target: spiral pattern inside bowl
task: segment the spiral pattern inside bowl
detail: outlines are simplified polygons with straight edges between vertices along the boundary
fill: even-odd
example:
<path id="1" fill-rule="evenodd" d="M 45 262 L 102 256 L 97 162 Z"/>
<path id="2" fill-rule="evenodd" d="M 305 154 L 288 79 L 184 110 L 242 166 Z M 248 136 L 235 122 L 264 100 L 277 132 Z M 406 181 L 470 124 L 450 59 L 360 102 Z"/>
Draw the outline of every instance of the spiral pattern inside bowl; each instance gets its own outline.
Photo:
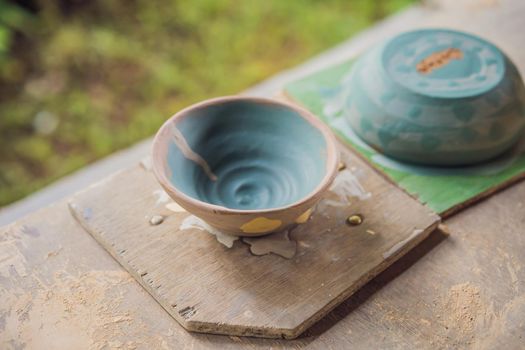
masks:
<path id="1" fill-rule="evenodd" d="M 251 210 L 276 208 L 286 206 L 303 198 L 312 192 L 322 180 L 326 172 L 326 143 L 321 132 L 293 110 L 283 106 L 245 101 L 230 101 L 222 104 L 209 106 L 195 110 L 178 121 L 175 126 L 181 133 L 191 149 L 205 160 L 216 177 L 215 181 L 206 174 L 201 166 L 185 157 L 178 146 L 173 142 L 169 145 L 168 164 L 172 172 L 171 180 L 173 185 L 190 197 L 209 203 L 233 209 Z"/>

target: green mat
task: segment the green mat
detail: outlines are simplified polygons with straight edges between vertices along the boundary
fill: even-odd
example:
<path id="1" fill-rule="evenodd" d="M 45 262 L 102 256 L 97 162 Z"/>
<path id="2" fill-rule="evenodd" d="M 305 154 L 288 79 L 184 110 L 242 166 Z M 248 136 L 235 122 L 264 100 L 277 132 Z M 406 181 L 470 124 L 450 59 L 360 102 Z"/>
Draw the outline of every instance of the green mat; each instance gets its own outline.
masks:
<path id="1" fill-rule="evenodd" d="M 353 61 L 349 61 L 323 70 L 287 85 L 284 92 L 288 98 L 310 110 L 329 126 L 343 140 L 366 159 L 372 165 L 400 187 L 427 205 L 436 212 L 444 216 L 449 215 L 468 204 L 503 187 L 507 186 L 525 176 L 525 136 L 512 150 L 492 161 L 473 166 L 454 168 L 430 167 L 414 165 L 400 162 L 387 157 L 377 152 L 358 138 L 347 124 L 344 117 L 345 101 L 345 83 Z"/>

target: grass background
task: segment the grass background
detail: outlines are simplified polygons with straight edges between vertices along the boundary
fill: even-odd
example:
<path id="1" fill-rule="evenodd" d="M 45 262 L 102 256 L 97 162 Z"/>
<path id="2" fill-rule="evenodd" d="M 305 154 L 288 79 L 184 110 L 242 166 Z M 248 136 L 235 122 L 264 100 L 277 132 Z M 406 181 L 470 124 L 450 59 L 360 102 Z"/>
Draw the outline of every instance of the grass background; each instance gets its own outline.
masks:
<path id="1" fill-rule="evenodd" d="M 347 0 L 303 1 L 265 0 L 252 1 L 216 0 L 167 1 L 64 0 L 17 1 L 0 0 L 0 206 L 8 204 L 97 159 L 153 134 L 165 119 L 181 108 L 202 99 L 235 93 L 340 42 L 385 16 L 406 6 L 415 0 Z"/>

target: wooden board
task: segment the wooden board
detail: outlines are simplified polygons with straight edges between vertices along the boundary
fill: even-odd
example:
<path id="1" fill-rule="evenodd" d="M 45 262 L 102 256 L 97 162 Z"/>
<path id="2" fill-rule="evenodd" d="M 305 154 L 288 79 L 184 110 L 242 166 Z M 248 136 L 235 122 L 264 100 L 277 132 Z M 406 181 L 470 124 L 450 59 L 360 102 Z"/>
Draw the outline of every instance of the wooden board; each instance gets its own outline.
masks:
<path id="1" fill-rule="evenodd" d="M 108 348 L 137 349 L 410 349 L 523 349 L 525 302 L 525 182 L 521 181 L 446 220 L 452 235 L 446 236 L 437 231 L 363 287 L 297 339 L 289 340 L 226 336 L 186 332 L 71 216 L 65 199 L 32 213 L 12 225 L 0 228 L 0 349 L 104 349 Z M 456 4 L 453 10 L 436 12 L 437 6 L 419 9 L 375 29 L 360 40 L 370 42 L 390 34 L 419 25 L 432 26 L 452 26 L 489 36 L 510 53 L 525 63 L 525 52 L 520 45 L 523 37 L 525 2 L 518 0 L 480 1 L 443 1 L 438 3 Z M 458 16 L 457 6 L 469 7 L 466 15 Z M 346 55 L 339 50 L 337 56 Z M 380 177 L 375 172 L 370 177 Z"/>
<path id="2" fill-rule="evenodd" d="M 297 339 L 289 340 L 212 335 L 187 332 L 85 231 L 70 214 L 65 200 L 31 214 L 15 224 L 0 229 L 0 349 L 103 349 L 110 348 L 133 349 L 323 349 L 518 349 L 523 348 L 525 293 L 525 182 L 521 182 L 469 208 L 445 222 L 452 234 L 448 237 L 437 231 L 363 287 Z"/>
<path id="3" fill-rule="evenodd" d="M 299 226 L 292 231 L 291 236 L 297 243 L 297 252 L 293 258 L 288 260 L 273 254 L 258 256 L 251 255 L 247 245 L 237 241 L 231 249 L 221 246 L 210 233 L 195 229 L 181 230 L 181 223 L 190 215 L 186 212 L 173 212 L 159 226 L 151 226 L 145 216 L 167 213 L 163 205 L 157 207 L 159 186 L 151 173 L 140 166 L 119 174 L 74 196 L 70 203 L 73 214 L 85 229 L 92 234 L 178 322 L 190 331 L 249 336 L 295 338 L 359 288 L 425 238 L 439 224 L 439 217 L 410 197 L 364 167 L 362 161 L 346 150 L 342 157 L 347 167 L 339 176 L 352 174 L 351 183 L 337 182 L 358 191 L 350 194 L 341 206 L 335 193 L 328 193 L 326 197 L 337 206 L 320 205 L 307 223 Z M 361 225 L 350 227 L 345 222 L 348 215 L 359 213 L 365 218 Z"/>
<path id="4" fill-rule="evenodd" d="M 443 217 L 447 217 L 469 205 L 525 177 L 525 134 L 520 144 L 507 154 L 485 164 L 467 167 L 445 168 L 410 165 L 385 157 L 359 139 L 346 122 L 342 108 L 346 94 L 344 81 L 351 69 L 354 59 L 346 62 L 327 68 L 287 85 L 284 90 L 285 96 L 290 100 L 304 106 L 318 116 L 345 142 L 364 159 L 388 179 L 427 205 Z"/>

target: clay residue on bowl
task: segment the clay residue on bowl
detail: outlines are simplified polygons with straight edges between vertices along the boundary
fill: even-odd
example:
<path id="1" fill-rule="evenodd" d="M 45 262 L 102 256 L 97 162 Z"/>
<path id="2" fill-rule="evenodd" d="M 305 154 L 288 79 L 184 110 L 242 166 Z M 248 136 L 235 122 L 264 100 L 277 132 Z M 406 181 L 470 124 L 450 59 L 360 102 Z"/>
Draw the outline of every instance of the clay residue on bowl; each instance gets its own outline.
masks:
<path id="1" fill-rule="evenodd" d="M 454 48 L 448 48 L 443 50 L 435 52 L 431 54 L 422 60 L 417 64 L 416 68 L 419 73 L 426 74 L 430 73 L 434 70 L 444 66 L 451 62 L 452 59 L 459 60 L 463 58 L 463 53 L 460 49 Z"/>
<path id="2" fill-rule="evenodd" d="M 191 149 L 183 135 L 176 127 L 175 125 L 172 125 L 172 129 L 173 139 L 175 143 L 185 157 L 190 160 L 201 166 L 206 175 L 213 181 L 217 181 L 217 176 L 212 172 L 210 167 L 206 161 L 198 154 Z"/>

